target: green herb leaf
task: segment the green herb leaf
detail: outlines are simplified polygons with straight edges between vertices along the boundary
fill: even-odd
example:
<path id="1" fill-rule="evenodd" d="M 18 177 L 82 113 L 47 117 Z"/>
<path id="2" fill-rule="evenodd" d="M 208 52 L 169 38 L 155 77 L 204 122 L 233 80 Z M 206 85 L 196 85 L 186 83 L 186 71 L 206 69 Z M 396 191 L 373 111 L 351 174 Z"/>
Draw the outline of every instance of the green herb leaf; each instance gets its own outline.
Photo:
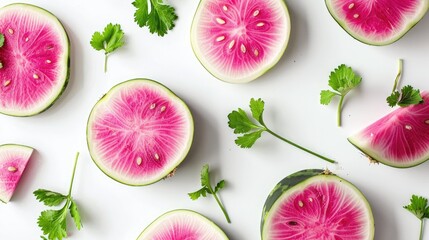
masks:
<path id="1" fill-rule="evenodd" d="M 320 103 L 324 105 L 328 105 L 331 101 L 333 98 L 334 97 L 338 95 L 339 94 L 329 90 L 322 90 L 320 94 Z"/>
<path id="2" fill-rule="evenodd" d="M 358 86 L 361 82 L 361 77 L 356 74 L 351 67 L 347 66 L 343 64 L 339 66 L 333 71 L 332 71 L 329 77 L 329 86 L 331 86 L 333 90 L 337 91 L 342 95 L 346 95 L 349 91 Z"/>
<path id="3" fill-rule="evenodd" d="M 423 239 L 423 230 L 424 218 L 429 218 L 429 211 L 428 200 L 425 198 L 420 196 L 412 195 L 411 199 L 410 200 L 410 204 L 403 207 L 406 209 L 417 217 L 420 221 L 420 234 L 419 239 Z"/>
<path id="4" fill-rule="evenodd" d="M 391 108 L 392 107 L 393 107 L 397 105 L 399 101 L 400 97 L 401 94 L 397 91 L 394 91 L 389 97 L 388 96 L 386 100 Z"/>
<path id="5" fill-rule="evenodd" d="M 248 133 L 238 137 L 237 138 L 235 141 L 236 144 L 242 148 L 251 148 L 254 144 L 261 136 L 263 131 L 266 131 L 264 130 L 260 130 L 250 133 Z"/>
<path id="6" fill-rule="evenodd" d="M 211 185 L 210 182 L 209 169 L 209 165 L 207 164 L 203 166 L 201 172 L 201 186 L 206 187 L 209 189 Z"/>
<path id="7" fill-rule="evenodd" d="M 236 145 L 242 148 L 251 148 L 255 143 L 261 136 L 263 132 L 267 132 L 279 139 L 300 149 L 304 151 L 320 158 L 331 163 L 336 163 L 334 160 L 327 158 L 282 137 L 271 130 L 267 127 L 263 120 L 264 105 L 265 107 L 264 101 L 260 98 L 256 100 L 253 97 L 250 101 L 250 110 L 251 110 L 253 119 L 250 119 L 246 112 L 240 108 L 231 112 L 228 116 L 228 124 L 231 129 L 233 129 L 235 134 L 244 134 L 238 137 L 235 141 Z M 253 123 L 258 122 L 259 124 Z"/>
<path id="8" fill-rule="evenodd" d="M 232 111 L 228 116 L 229 121 L 228 124 L 230 128 L 234 129 L 234 133 L 246 133 L 252 130 L 253 129 L 259 129 L 260 127 L 252 122 L 247 115 L 245 111 L 240 108 L 236 111 Z"/>
<path id="9" fill-rule="evenodd" d="M 1 32 L 0 34 L 0 47 L 3 47 L 5 39 L 3 34 Z"/>
<path id="10" fill-rule="evenodd" d="M 73 219 L 77 229 L 81 231 L 82 225 L 81 219 L 76 202 L 72 199 L 71 202 L 69 209 L 70 210 L 70 214 L 72 218 Z"/>
<path id="11" fill-rule="evenodd" d="M 193 200 L 196 200 L 200 198 L 201 197 L 206 197 L 208 192 L 208 189 L 205 187 L 202 188 L 194 192 L 190 193 L 188 193 L 189 197 Z"/>
<path id="12" fill-rule="evenodd" d="M 259 123 L 263 122 L 263 118 L 264 106 L 264 101 L 260 98 L 257 100 L 256 100 L 252 98 L 250 101 L 250 109 L 252 113 L 253 118 L 257 120 Z"/>
<path id="13" fill-rule="evenodd" d="M 410 204 L 403 207 L 406 209 L 416 216 L 420 220 L 426 217 L 426 215 L 429 210 L 429 206 L 427 206 L 428 200 L 425 198 L 420 196 L 412 195 L 411 199 L 410 200 Z"/>
<path id="14" fill-rule="evenodd" d="M 338 66 L 335 70 L 330 73 L 328 85 L 336 92 L 334 92 L 327 90 L 322 90 L 320 94 L 320 103 L 324 105 L 329 104 L 334 96 L 336 95 L 340 96 L 340 101 L 338 106 L 337 115 L 337 122 L 338 126 L 341 126 L 341 114 L 343 101 L 348 92 L 357 87 L 361 82 L 361 77 L 354 72 L 352 68 L 343 64 Z"/>
<path id="15" fill-rule="evenodd" d="M 93 48 L 98 51 L 103 50 L 105 51 L 105 73 L 107 70 L 107 59 L 108 55 L 117 49 L 123 46 L 125 42 L 123 38 L 124 34 L 121 28 L 121 26 L 122 25 L 109 23 L 104 29 L 105 30 L 101 33 L 99 32 L 95 32 L 92 36 L 90 43 Z"/>
<path id="16" fill-rule="evenodd" d="M 397 75 L 395 79 L 394 86 L 392 92 L 390 96 L 386 98 L 386 100 L 390 107 L 398 106 L 402 107 L 406 107 L 412 105 L 418 104 L 422 102 L 423 102 L 423 98 L 422 98 L 419 90 L 418 89 L 414 89 L 412 86 L 408 85 L 403 87 L 400 92 L 397 89 L 397 87 L 402 75 L 403 64 L 403 60 L 399 58 L 398 64 L 399 62 L 399 66 Z"/>
<path id="17" fill-rule="evenodd" d="M 132 3 L 137 9 L 134 15 L 135 22 L 141 27 L 148 26 L 151 33 L 156 33 L 160 36 L 164 36 L 168 31 L 173 29 L 175 25 L 174 21 L 178 18 L 173 7 L 165 4 L 163 0 L 136 0 Z M 150 9 L 148 4 L 148 3 L 150 3 Z"/>
<path id="18" fill-rule="evenodd" d="M 401 107 L 404 107 L 421 103 L 423 100 L 420 94 L 420 90 L 416 89 L 409 85 L 405 86 L 401 89 L 401 97 L 397 104 Z"/>
<path id="19" fill-rule="evenodd" d="M 221 180 L 220 183 L 219 181 L 215 187 L 214 191 L 216 194 L 219 190 L 224 188 L 226 184 L 225 180 Z"/>
<path id="20" fill-rule="evenodd" d="M 40 189 L 33 192 L 36 197 L 36 199 L 48 206 L 56 206 L 66 201 L 64 205 L 61 209 L 57 210 L 48 210 L 42 211 L 39 217 L 37 222 L 42 231 L 44 235 L 47 235 L 47 239 L 45 236 L 41 236 L 42 239 L 46 239 L 53 240 L 57 239 L 60 240 L 67 237 L 67 210 L 69 210 L 72 218 L 73 219 L 78 230 L 82 228 L 81 218 L 79 213 L 78 208 L 76 203 L 71 196 L 72 189 L 75 172 L 79 154 L 77 152 L 76 156 L 72 175 L 70 184 L 69 189 L 68 195 L 64 195 L 59 193 L 43 189 Z"/>
<path id="21" fill-rule="evenodd" d="M 33 192 L 34 196 L 35 194 L 36 199 L 43 203 L 47 206 L 57 206 L 67 199 L 67 196 L 63 195 L 59 193 L 43 189 L 39 189 Z"/>
<path id="22" fill-rule="evenodd" d="M 224 214 L 226 219 L 228 223 L 231 223 L 229 216 L 224 207 L 222 203 L 216 194 L 220 189 L 224 188 L 225 184 L 225 180 L 221 180 L 216 186 L 214 190 L 213 189 L 210 180 L 209 166 L 210 165 L 206 164 L 202 167 L 201 172 L 201 184 L 202 188 L 194 192 L 190 193 L 188 193 L 189 197 L 193 200 L 195 200 L 201 197 L 202 196 L 206 198 L 207 194 L 213 195 L 213 196 Z"/>
<path id="23" fill-rule="evenodd" d="M 38 224 L 39 226 L 42 230 L 44 235 L 47 235 L 49 240 L 57 239 L 61 240 L 62 239 L 66 237 L 67 237 L 66 226 L 66 219 L 67 209 L 65 205 L 64 207 L 58 210 L 46 210 L 42 212 L 38 219 Z"/>

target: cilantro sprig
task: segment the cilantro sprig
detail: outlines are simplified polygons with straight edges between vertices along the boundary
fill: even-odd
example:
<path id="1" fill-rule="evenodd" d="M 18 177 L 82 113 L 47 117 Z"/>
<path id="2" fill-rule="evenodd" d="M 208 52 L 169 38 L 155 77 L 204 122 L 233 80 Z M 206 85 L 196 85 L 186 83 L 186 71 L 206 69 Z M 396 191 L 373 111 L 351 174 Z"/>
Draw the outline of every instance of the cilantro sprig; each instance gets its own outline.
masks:
<path id="1" fill-rule="evenodd" d="M 0 48 L 3 47 L 5 40 L 5 38 L 3 34 L 1 32 L 0 35 Z M 0 59 L 0 69 L 3 68 L 3 65 Z"/>
<path id="2" fill-rule="evenodd" d="M 397 76 L 396 76 L 394 84 L 391 95 L 386 98 L 386 100 L 390 107 L 398 106 L 403 107 L 404 107 L 421 103 L 423 100 L 421 96 L 420 91 L 419 89 L 415 89 L 411 86 L 410 85 L 404 86 L 399 92 L 397 89 L 398 84 L 402 76 L 403 63 L 403 59 L 399 59 L 398 65 L 399 65 Z"/>
<path id="3" fill-rule="evenodd" d="M 175 26 L 175 20 L 178 18 L 175 12 L 175 9 L 167 4 L 162 0 L 136 0 L 132 3 L 137 9 L 134 16 L 135 22 L 141 27 L 147 26 L 152 34 L 155 33 L 162 37 L 170 30 L 172 30 Z"/>
<path id="4" fill-rule="evenodd" d="M 412 195 L 411 199 L 410 200 L 410 204 L 403 207 L 406 209 L 417 217 L 420 221 L 420 235 L 419 239 L 422 240 L 423 238 L 423 232 L 424 220 L 425 218 L 429 218 L 429 211 L 428 200 L 425 198 L 420 196 Z"/>
<path id="5" fill-rule="evenodd" d="M 289 144 L 324 160 L 331 163 L 338 163 L 333 160 L 316 153 L 293 142 L 277 134 L 267 127 L 263 119 L 264 105 L 266 104 L 260 98 L 256 100 L 253 97 L 250 101 L 250 109 L 252 114 L 253 120 L 250 119 L 244 110 L 240 108 L 231 112 L 228 116 L 229 121 L 228 124 L 231 129 L 233 129 L 235 134 L 243 134 L 236 139 L 235 143 L 242 148 L 251 148 L 257 140 L 261 137 L 263 132 L 267 132 L 279 139 Z"/>
<path id="6" fill-rule="evenodd" d="M 335 91 L 327 90 L 322 90 L 320 94 L 320 103 L 324 105 L 328 105 L 332 100 L 335 96 L 339 96 L 340 100 L 338 105 L 337 116 L 337 125 L 341 127 L 341 115 L 344 99 L 347 94 L 353 89 L 357 87 L 361 82 L 362 78 L 354 72 L 352 68 L 342 64 L 335 69 L 330 73 L 328 85 Z"/>
<path id="7" fill-rule="evenodd" d="M 225 187 L 226 183 L 224 179 L 218 182 L 214 188 L 211 185 L 210 177 L 209 172 L 209 166 L 210 165 L 206 164 L 202 167 L 201 174 L 201 184 L 202 188 L 194 192 L 190 193 L 188 193 L 189 197 L 193 200 L 197 200 L 201 197 L 206 197 L 208 194 L 213 196 L 221 209 L 228 223 L 231 223 L 229 216 L 225 208 L 220 200 L 217 195 L 217 194 L 221 189 Z"/>
<path id="8" fill-rule="evenodd" d="M 103 32 L 95 32 L 92 36 L 90 43 L 93 48 L 98 51 L 103 50 L 105 51 L 104 72 L 107 72 L 107 65 L 108 55 L 117 49 L 123 46 L 125 42 L 123 38 L 124 37 L 124 33 L 121 28 L 121 24 L 114 24 L 110 23 L 105 27 Z"/>
<path id="9" fill-rule="evenodd" d="M 38 200 L 47 206 L 58 206 L 65 201 L 64 207 L 56 210 L 48 210 L 42 211 L 39 217 L 37 222 L 43 233 L 46 237 L 42 236 L 43 239 L 55 240 L 56 239 L 61 240 L 67 237 L 67 212 L 69 212 L 74 222 L 77 229 L 80 230 L 82 227 L 81 217 L 79 212 L 78 207 L 71 195 L 74 178 L 79 155 L 79 151 L 76 155 L 74 166 L 68 193 L 66 196 L 60 193 L 44 189 L 39 189 L 33 192 L 37 200 Z"/>

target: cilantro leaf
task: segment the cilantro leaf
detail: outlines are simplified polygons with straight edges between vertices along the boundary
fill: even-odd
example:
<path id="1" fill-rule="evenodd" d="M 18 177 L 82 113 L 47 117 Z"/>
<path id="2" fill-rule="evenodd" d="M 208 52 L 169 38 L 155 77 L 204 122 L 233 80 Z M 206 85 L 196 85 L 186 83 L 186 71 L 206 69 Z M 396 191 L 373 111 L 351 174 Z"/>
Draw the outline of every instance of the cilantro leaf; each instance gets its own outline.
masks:
<path id="1" fill-rule="evenodd" d="M 193 200 L 196 200 L 201 197 L 206 197 L 208 192 L 208 189 L 205 187 L 202 188 L 194 192 L 190 193 L 188 193 L 189 197 Z"/>
<path id="2" fill-rule="evenodd" d="M 429 211 L 428 200 L 425 198 L 420 196 L 412 195 L 411 199 L 410 200 L 410 204 L 403 207 L 406 209 L 417 217 L 420 221 L 420 235 L 419 239 L 423 239 L 423 230 L 424 218 L 429 218 Z"/>
<path id="3" fill-rule="evenodd" d="M 405 107 L 423 102 L 423 99 L 420 93 L 420 90 L 416 89 L 409 85 L 405 86 L 399 91 L 397 90 L 397 86 L 401 78 L 402 74 L 403 64 L 403 60 L 399 58 L 398 64 L 399 62 L 399 67 L 397 75 L 395 79 L 394 86 L 391 95 L 386 98 L 387 103 L 391 107 L 393 107 L 397 105 L 401 107 Z"/>
<path id="4" fill-rule="evenodd" d="M 407 85 L 401 89 L 401 92 L 397 91 L 392 92 L 392 93 L 386 100 L 391 108 L 397 105 L 401 107 L 406 107 L 412 105 L 418 104 L 422 102 L 423 102 L 423 98 L 422 98 L 419 90 L 414 88 L 409 85 Z"/>
<path id="5" fill-rule="evenodd" d="M 258 126 L 251 121 L 247 115 L 245 111 L 240 108 L 236 111 L 232 111 L 228 116 L 229 121 L 228 124 L 230 128 L 234 129 L 234 133 L 246 133 L 252 130 L 253 129 L 257 129 L 261 127 L 259 126 Z"/>
<path id="6" fill-rule="evenodd" d="M 250 107 L 252 114 L 253 118 L 257 120 L 259 123 L 263 122 L 263 118 L 264 106 L 264 101 L 260 98 L 257 100 L 256 100 L 252 98 L 250 101 Z"/>
<path id="7" fill-rule="evenodd" d="M 342 95 L 344 95 L 357 86 L 361 83 L 361 77 L 356 74 L 355 73 L 352 69 L 352 68 L 343 64 L 339 66 L 338 67 L 338 68 L 331 72 L 330 76 L 329 77 L 329 86 L 331 86 L 334 90 L 339 92 Z"/>
<path id="8" fill-rule="evenodd" d="M 53 240 L 57 239 L 60 240 L 67 237 L 67 221 L 66 223 L 68 209 L 70 212 L 70 214 L 75 223 L 77 229 L 80 230 L 82 227 L 81 219 L 76 202 L 72 199 L 71 195 L 74 177 L 78 159 L 79 153 L 77 153 L 76 156 L 70 185 L 68 195 L 64 195 L 59 193 L 43 189 L 39 189 L 33 192 L 36 197 L 36 199 L 48 206 L 56 206 L 66 201 L 64 205 L 61 209 L 55 210 L 48 210 L 42 211 L 39 217 L 37 222 L 43 233 L 47 238 L 45 236 L 41 236 L 42 239 L 46 239 Z"/>
<path id="9" fill-rule="evenodd" d="M 388 96 L 386 100 L 391 108 L 392 107 L 393 107 L 397 105 L 400 99 L 401 94 L 397 91 L 394 91 L 389 97 Z"/>
<path id="10" fill-rule="evenodd" d="M 201 186 L 205 187 L 210 186 L 210 182 L 209 169 L 209 165 L 207 164 L 203 166 L 201 170 Z"/>
<path id="11" fill-rule="evenodd" d="M 38 224 L 39 226 L 42 230 L 44 235 L 47 235 L 49 240 L 54 239 L 58 239 L 60 240 L 66 237 L 67 237 L 66 226 L 66 216 L 67 212 L 65 206 L 61 209 L 57 210 L 46 210 L 42 212 L 38 219 Z"/>
<path id="12" fill-rule="evenodd" d="M 320 94 L 321 98 L 320 99 L 320 103 L 324 105 L 328 105 L 331 101 L 333 98 L 334 97 L 338 95 L 339 94 L 329 90 L 322 90 Z"/>
<path id="13" fill-rule="evenodd" d="M 33 192 L 34 196 L 35 194 L 36 199 L 43 203 L 47 206 L 57 206 L 67 199 L 67 196 L 63 195 L 59 193 L 43 189 L 39 189 Z"/>
<path id="14" fill-rule="evenodd" d="M 70 214 L 71 216 L 74 221 L 75 224 L 77 229 L 81 231 L 82 225 L 81 219 L 76 202 L 73 200 L 71 200 L 70 207 L 69 206 Z"/>
<path id="15" fill-rule="evenodd" d="M 249 103 L 253 119 L 250 119 L 249 117 L 243 109 L 239 108 L 235 110 L 228 114 L 228 124 L 235 134 L 244 134 L 237 137 L 235 141 L 236 145 L 242 148 L 251 148 L 255 143 L 261 136 L 263 132 L 267 132 L 279 139 L 287 143 L 304 151 L 320 158 L 331 163 L 337 163 L 333 160 L 316 153 L 293 142 L 289 140 L 282 137 L 271 130 L 267 127 L 263 120 L 263 114 L 265 105 L 264 101 L 260 98 L 256 100 L 252 98 Z M 256 122 L 260 124 L 254 123 Z"/>
<path id="16" fill-rule="evenodd" d="M 178 18 L 173 7 L 165 4 L 163 0 L 136 0 L 132 3 L 137 9 L 134 15 L 135 22 L 141 27 L 147 26 L 152 34 L 155 33 L 162 37 L 170 30 L 172 30 L 175 26 L 175 21 Z M 148 4 L 148 3 L 150 3 L 150 9 Z"/>
<path id="17" fill-rule="evenodd" d="M 429 212 L 429 206 L 427 206 L 428 202 L 428 200 L 427 199 L 420 196 L 412 195 L 411 199 L 410 200 L 410 204 L 403 207 L 412 213 L 420 220 L 424 218 L 428 210 Z"/>
<path id="18" fill-rule="evenodd" d="M 216 193 L 220 190 L 224 188 L 226 184 L 225 180 L 220 180 L 222 181 L 219 181 L 215 187 L 214 192 Z"/>
<path id="19" fill-rule="evenodd" d="M 330 73 L 328 85 L 336 92 L 334 92 L 327 90 L 322 90 L 320 94 L 320 103 L 324 105 L 328 105 L 331 101 L 334 96 L 336 95 L 340 96 L 340 101 L 338 106 L 337 115 L 337 122 L 338 126 L 341 126 L 341 114 L 344 98 L 350 91 L 358 86 L 361 82 L 362 78 L 354 72 L 352 68 L 342 64 L 335 69 Z"/>
<path id="20" fill-rule="evenodd" d="M 228 223 L 231 223 L 229 216 L 226 210 L 216 193 L 225 186 L 225 182 L 226 181 L 222 180 L 216 185 L 214 191 L 213 189 L 210 180 L 209 166 L 210 165 L 206 164 L 202 167 L 201 172 L 201 184 L 202 188 L 194 192 L 190 193 L 188 193 L 188 196 L 193 200 L 195 200 L 201 197 L 201 196 L 206 198 L 207 194 L 213 195 L 213 196 L 224 214 L 226 219 Z"/>
<path id="21" fill-rule="evenodd" d="M 117 49 L 123 46 L 125 42 L 124 41 L 124 34 L 121 28 L 121 26 L 122 25 L 109 23 L 104 29 L 105 30 L 101 33 L 99 32 L 95 32 L 92 36 L 90 43 L 93 48 L 98 51 L 103 50 L 105 51 L 105 73 L 107 70 L 107 63 L 108 55 Z"/>
<path id="22" fill-rule="evenodd" d="M 1 33 L 0 34 L 0 47 L 3 47 L 5 39 L 4 35 Z"/>
<path id="23" fill-rule="evenodd" d="M 239 137 L 235 140 L 235 143 L 242 148 L 251 148 L 257 140 L 261 137 L 262 133 L 265 130 L 260 130 L 254 132 L 245 134 Z"/>

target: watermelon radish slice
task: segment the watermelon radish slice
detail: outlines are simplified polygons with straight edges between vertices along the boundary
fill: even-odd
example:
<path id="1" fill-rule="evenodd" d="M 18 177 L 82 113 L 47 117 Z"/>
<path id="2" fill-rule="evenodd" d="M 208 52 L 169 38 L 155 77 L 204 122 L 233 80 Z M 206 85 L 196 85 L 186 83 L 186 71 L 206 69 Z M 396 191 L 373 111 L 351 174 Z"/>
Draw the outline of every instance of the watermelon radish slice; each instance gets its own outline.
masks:
<path id="1" fill-rule="evenodd" d="M 328 170 L 310 169 L 300 171 L 288 176 L 278 183 L 267 198 L 263 211 L 261 227 L 262 240 L 307 240 L 311 239 L 326 240 L 340 239 L 345 240 L 370 240 L 374 239 L 374 221 L 370 205 L 360 191 L 350 183 L 343 179 L 331 174 Z"/>
<path id="2" fill-rule="evenodd" d="M 201 0 L 193 20 L 191 31 L 191 42 L 194 53 L 201 63 L 212 75 L 221 80 L 233 83 L 243 83 L 251 81 L 257 78 L 263 74 L 277 63 L 283 54 L 287 46 L 290 33 L 290 20 L 287 8 L 283 0 Z"/>
<path id="3" fill-rule="evenodd" d="M 354 135 L 348 138 L 350 142 L 364 153 L 373 161 L 379 162 L 394 167 L 403 168 L 412 167 L 422 163 L 429 159 L 429 92 L 422 92 L 423 103 L 406 107 L 399 108 L 368 126 Z"/>
<path id="4" fill-rule="evenodd" d="M 43 9 L 32 5 L 19 3 L 6 6 L 0 9 L 0 32 L 4 34 L 5 38 L 5 44 L 0 50 L 0 60 L 3 66 L 0 70 L 0 113 L 15 116 L 31 116 L 42 112 L 51 106 L 57 98 L 61 95 L 67 84 L 69 76 L 69 39 L 61 23 L 55 16 Z"/>
<path id="5" fill-rule="evenodd" d="M 339 25 L 353 37 L 361 42 L 372 45 L 388 45 L 398 40 L 404 35 L 416 24 L 423 18 L 429 7 L 429 0 L 342 0 L 325 0 L 326 5 L 331 15 L 337 21 Z"/>
<path id="6" fill-rule="evenodd" d="M 165 177 L 174 170 L 185 158 L 191 146 L 193 138 L 193 119 L 191 113 L 185 103 L 166 87 L 152 80 L 144 79 L 134 79 L 119 84 L 115 86 L 97 102 L 93 108 L 89 117 L 87 129 L 87 142 L 92 159 L 101 170 L 110 177 L 120 182 L 128 185 L 139 186 L 151 184 Z"/>
<path id="7" fill-rule="evenodd" d="M 21 145 L 11 144 L 4 145 L 0 145 L 0 202 L 8 203 L 12 196 L 31 156 L 33 151 L 31 147 Z"/>
<path id="8" fill-rule="evenodd" d="M 173 210 L 162 215 L 149 225 L 140 235 L 137 240 L 228 240 L 228 238 L 222 230 L 214 223 L 198 213 L 188 210 Z"/>

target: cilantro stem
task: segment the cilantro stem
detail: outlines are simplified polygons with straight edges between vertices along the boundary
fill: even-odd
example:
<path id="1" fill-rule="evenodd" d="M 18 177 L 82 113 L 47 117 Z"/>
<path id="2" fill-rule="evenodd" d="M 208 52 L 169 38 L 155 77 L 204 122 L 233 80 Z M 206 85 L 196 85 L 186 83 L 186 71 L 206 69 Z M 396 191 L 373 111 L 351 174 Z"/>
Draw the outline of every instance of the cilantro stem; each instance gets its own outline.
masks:
<path id="1" fill-rule="evenodd" d="M 419 240 L 423 240 L 423 228 L 424 222 L 423 224 L 423 219 L 420 219 L 421 223 L 420 224 L 420 231 Z"/>
<path id="2" fill-rule="evenodd" d="M 289 140 L 284 138 L 272 131 L 268 128 L 265 126 L 267 132 L 285 142 L 308 153 L 320 158 L 328 162 L 335 164 L 337 164 L 337 162 L 333 160 L 316 153 L 295 143 Z"/>
<path id="3" fill-rule="evenodd" d="M 397 75 L 395 79 L 394 85 L 392 91 L 392 93 L 396 91 L 397 90 L 397 86 L 399 82 L 402 75 L 403 64 L 403 60 L 401 59 L 399 59 L 398 62 L 398 71 Z"/>
<path id="4" fill-rule="evenodd" d="M 78 160 L 79 154 L 79 152 L 76 153 L 76 155 L 73 169 L 70 185 L 69 187 L 68 198 L 72 197 L 71 196 L 72 188 L 74 180 L 75 173 Z"/>
<path id="5" fill-rule="evenodd" d="M 342 108 L 344 100 L 344 97 L 346 96 L 342 95 L 340 97 L 340 101 L 338 105 L 337 114 L 337 126 L 340 127 L 341 125 L 341 121 L 342 123 L 341 118 L 342 117 L 341 114 Z"/>
<path id="6" fill-rule="evenodd" d="M 106 52 L 104 62 L 104 71 L 106 74 L 107 70 L 107 67 L 108 55 Z"/>
<path id="7" fill-rule="evenodd" d="M 226 219 L 228 223 L 231 223 L 229 216 L 227 212 L 222 203 L 217 196 L 217 194 L 210 188 L 211 191 L 216 201 L 224 214 Z"/>

